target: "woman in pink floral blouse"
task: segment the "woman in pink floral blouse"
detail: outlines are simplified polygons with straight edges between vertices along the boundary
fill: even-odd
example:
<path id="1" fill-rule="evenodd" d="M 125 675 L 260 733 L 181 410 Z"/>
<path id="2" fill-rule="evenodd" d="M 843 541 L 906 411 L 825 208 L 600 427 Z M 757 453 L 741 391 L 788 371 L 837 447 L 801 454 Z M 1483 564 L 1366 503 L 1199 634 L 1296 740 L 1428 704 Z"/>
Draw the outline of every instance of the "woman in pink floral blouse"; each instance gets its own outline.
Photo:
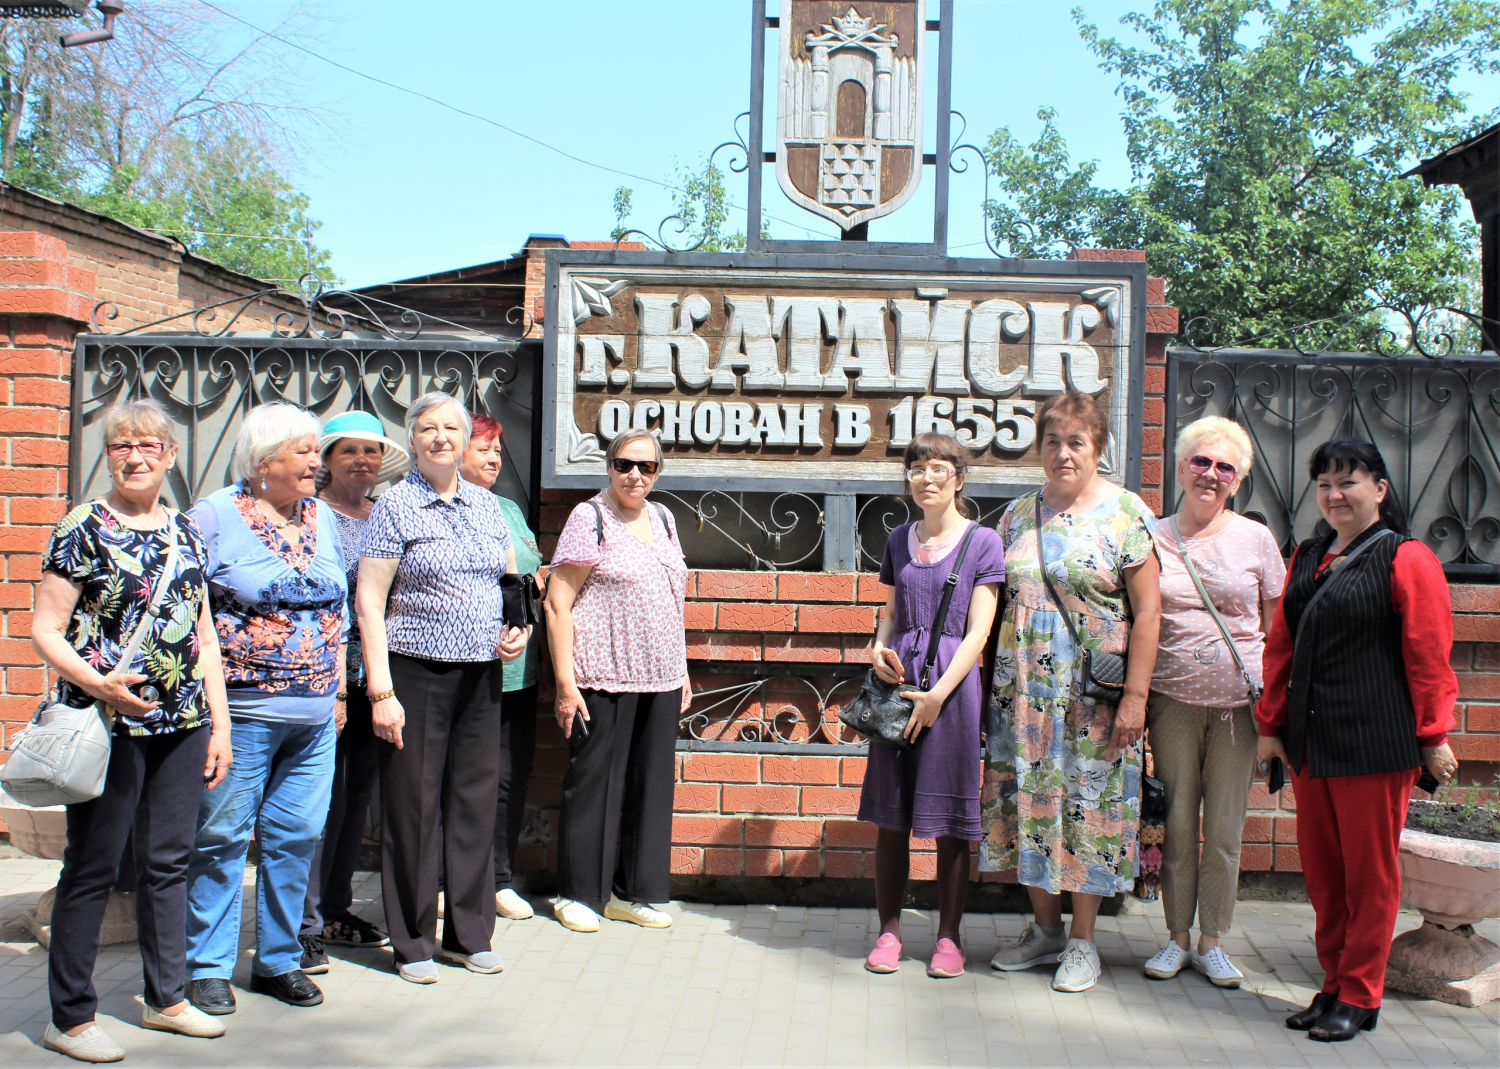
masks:
<path id="1" fill-rule="evenodd" d="M 553 912 L 563 925 L 575 931 L 598 931 L 600 911 L 608 918 L 662 929 L 672 924 L 670 915 L 649 905 L 668 900 L 676 728 L 689 697 L 685 651 L 684 604 L 687 570 L 672 516 L 663 506 L 646 500 L 664 464 L 660 445 L 648 431 L 629 431 L 614 439 L 606 454 L 609 488 L 573 509 L 553 554 L 546 607 L 557 686 L 556 716 L 569 743 L 572 764 L 563 782 L 559 841 L 559 891 Z"/>

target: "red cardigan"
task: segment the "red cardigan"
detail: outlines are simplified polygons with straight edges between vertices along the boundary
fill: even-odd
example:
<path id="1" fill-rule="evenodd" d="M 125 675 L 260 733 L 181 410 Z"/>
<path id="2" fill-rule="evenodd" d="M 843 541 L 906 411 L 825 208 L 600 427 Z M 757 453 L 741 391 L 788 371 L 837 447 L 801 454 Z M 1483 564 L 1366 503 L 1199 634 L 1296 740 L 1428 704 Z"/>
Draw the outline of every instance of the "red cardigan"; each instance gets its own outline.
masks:
<path id="1" fill-rule="evenodd" d="M 1417 740 L 1422 747 L 1436 747 L 1447 742 L 1447 732 L 1457 727 L 1454 709 L 1459 688 L 1450 662 L 1453 639 L 1452 610 L 1448 584 L 1440 563 L 1430 549 L 1418 541 L 1406 541 L 1397 550 L 1391 570 L 1391 602 L 1402 621 L 1402 646 L 1408 684 L 1415 712 Z M 1284 590 L 1263 653 L 1264 693 L 1255 710 L 1258 731 L 1261 736 L 1279 736 L 1287 718 L 1287 698 L 1292 668 L 1293 638 L 1284 617 Z M 1319 565 L 1319 575 L 1335 557 L 1329 552 Z M 1286 572 L 1289 584 L 1296 555 L 1295 550 Z"/>

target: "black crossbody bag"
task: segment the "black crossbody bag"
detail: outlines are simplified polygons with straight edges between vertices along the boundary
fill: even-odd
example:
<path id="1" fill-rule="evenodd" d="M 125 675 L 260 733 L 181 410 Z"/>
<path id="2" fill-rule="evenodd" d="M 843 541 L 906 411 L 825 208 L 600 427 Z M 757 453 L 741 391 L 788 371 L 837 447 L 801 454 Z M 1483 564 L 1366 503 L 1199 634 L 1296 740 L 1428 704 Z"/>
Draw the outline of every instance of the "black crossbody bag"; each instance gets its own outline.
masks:
<path id="1" fill-rule="evenodd" d="M 939 645 L 953 596 L 970 543 L 979 525 L 975 522 L 966 532 L 945 585 L 942 597 L 930 635 L 928 646 L 917 686 L 886 683 L 873 668 L 868 671 L 859 693 L 840 710 L 839 717 L 842 723 L 876 743 L 900 750 L 910 750 L 914 744 L 905 734 L 915 704 L 904 694 L 909 691 L 925 692 L 931 688 L 931 677 L 938 655 Z"/>
<path id="2" fill-rule="evenodd" d="M 1081 670 L 1079 684 L 1079 694 L 1094 701 L 1117 706 L 1123 696 L 1127 664 L 1125 656 L 1085 648 L 1047 570 L 1043 544 L 1042 493 L 1038 491 L 1035 499 L 1038 560 L 1042 578 L 1080 655 Z"/>

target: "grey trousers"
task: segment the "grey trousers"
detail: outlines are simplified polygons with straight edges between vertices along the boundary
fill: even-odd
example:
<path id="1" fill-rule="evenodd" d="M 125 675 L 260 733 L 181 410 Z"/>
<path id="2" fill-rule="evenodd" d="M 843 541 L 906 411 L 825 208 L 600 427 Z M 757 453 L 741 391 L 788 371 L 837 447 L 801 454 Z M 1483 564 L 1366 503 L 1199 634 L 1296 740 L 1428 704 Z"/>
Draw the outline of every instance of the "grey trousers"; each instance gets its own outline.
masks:
<path id="1" fill-rule="evenodd" d="M 1257 731 L 1249 704 L 1229 710 L 1189 704 L 1153 692 L 1148 703 L 1149 742 L 1156 776 L 1165 784 L 1168 805 L 1161 886 L 1166 924 L 1170 932 L 1189 932 L 1197 912 L 1200 935 L 1218 939 L 1231 927 L 1237 892 L 1241 840 L 1257 748 Z M 1202 834 L 1201 861 L 1199 850 L 1200 809 Z"/>

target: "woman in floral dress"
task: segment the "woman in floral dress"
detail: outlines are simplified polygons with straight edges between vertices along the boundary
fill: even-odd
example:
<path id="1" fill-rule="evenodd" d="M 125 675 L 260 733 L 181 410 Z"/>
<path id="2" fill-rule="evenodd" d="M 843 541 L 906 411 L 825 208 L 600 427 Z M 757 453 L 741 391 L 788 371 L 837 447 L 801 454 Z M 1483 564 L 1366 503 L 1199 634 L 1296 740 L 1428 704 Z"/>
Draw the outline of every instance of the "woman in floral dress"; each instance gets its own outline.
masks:
<path id="1" fill-rule="evenodd" d="M 1142 762 L 1141 738 L 1159 628 L 1159 565 L 1152 542 L 1153 514 L 1140 497 L 1101 478 L 1097 467 L 1108 441 L 1107 415 L 1090 396 L 1070 392 L 1044 403 L 1037 420 L 1047 484 L 1042 491 L 1043 546 L 1050 575 L 1086 648 L 1129 656 L 1124 693 L 1118 706 L 1099 704 L 1078 694 L 1081 658 L 1039 570 L 1036 492 L 1011 501 L 997 526 L 1006 550 L 1006 599 L 991 690 L 982 810 L 981 870 L 1016 869 L 1032 900 L 1035 919 L 1015 945 L 1001 948 L 991 966 L 1009 971 L 1058 962 L 1053 988 L 1062 991 L 1087 991 L 1101 975 L 1093 926 L 1103 898 L 1131 888 L 1136 866 Z M 1072 931 L 1062 929 L 1063 891 L 1073 893 Z"/>

